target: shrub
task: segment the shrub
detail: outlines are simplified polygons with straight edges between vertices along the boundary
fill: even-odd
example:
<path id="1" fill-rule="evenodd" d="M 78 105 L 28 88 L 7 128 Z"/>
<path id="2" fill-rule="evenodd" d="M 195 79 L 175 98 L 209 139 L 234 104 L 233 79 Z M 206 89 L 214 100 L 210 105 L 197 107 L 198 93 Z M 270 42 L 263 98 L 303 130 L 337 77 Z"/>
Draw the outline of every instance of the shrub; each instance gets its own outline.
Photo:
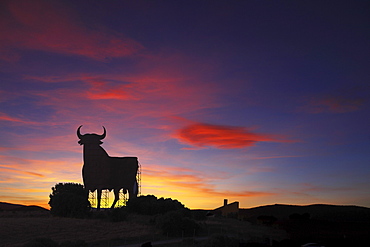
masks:
<path id="1" fill-rule="evenodd" d="M 84 189 L 83 185 L 75 183 L 58 183 L 52 189 L 52 194 L 49 195 L 50 199 L 49 204 L 51 208 L 50 211 L 52 215 L 57 216 L 65 217 L 82 218 L 86 217 L 89 214 L 91 207 L 90 203 L 88 199 L 88 192 Z"/>
<path id="2" fill-rule="evenodd" d="M 162 198 L 158 199 L 153 195 L 148 195 L 146 196 L 141 196 L 137 198 L 131 199 L 127 202 L 127 209 L 132 212 L 145 215 L 150 215 L 163 214 L 167 212 L 174 211 L 179 209 L 183 209 L 186 207 L 178 201 L 170 198 L 165 198 L 167 199 Z"/>
<path id="3" fill-rule="evenodd" d="M 200 228 L 200 225 L 190 218 L 191 214 L 189 209 L 179 209 L 181 210 L 171 211 L 163 215 L 157 217 L 156 222 L 157 226 L 162 230 L 163 234 L 167 234 L 169 236 L 177 237 L 182 236 L 187 237 L 192 236 L 198 232 Z"/>

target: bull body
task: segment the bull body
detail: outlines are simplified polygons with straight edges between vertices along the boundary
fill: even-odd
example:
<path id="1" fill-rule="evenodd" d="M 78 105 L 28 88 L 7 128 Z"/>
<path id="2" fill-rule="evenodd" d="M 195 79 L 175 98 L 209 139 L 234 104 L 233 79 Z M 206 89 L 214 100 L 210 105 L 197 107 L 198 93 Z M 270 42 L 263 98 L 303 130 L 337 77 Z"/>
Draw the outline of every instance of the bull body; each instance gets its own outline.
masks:
<path id="1" fill-rule="evenodd" d="M 77 135 L 80 139 L 79 144 L 83 146 L 83 157 L 84 163 L 82 171 L 83 179 L 85 188 L 93 193 L 97 189 L 97 208 L 100 209 L 100 202 L 102 190 L 108 189 L 109 191 L 113 190 L 115 197 L 114 201 L 111 207 L 114 207 L 119 198 L 119 192 L 122 188 L 125 194 L 128 191 L 130 199 L 137 196 L 138 190 L 136 177 L 138 168 L 138 161 L 137 157 L 110 157 L 104 149 L 100 145 L 102 144 L 101 140 L 105 138 L 106 134 L 105 127 L 102 135 L 92 134 L 87 134 L 81 135 L 80 132 L 81 125 L 77 131 Z"/>

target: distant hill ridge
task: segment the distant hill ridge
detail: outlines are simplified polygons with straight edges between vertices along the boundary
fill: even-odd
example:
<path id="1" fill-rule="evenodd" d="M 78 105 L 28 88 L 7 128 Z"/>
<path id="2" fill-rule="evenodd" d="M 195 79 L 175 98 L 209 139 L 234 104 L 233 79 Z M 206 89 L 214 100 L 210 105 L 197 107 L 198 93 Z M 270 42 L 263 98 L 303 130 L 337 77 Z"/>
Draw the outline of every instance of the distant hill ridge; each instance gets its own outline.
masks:
<path id="1" fill-rule="evenodd" d="M 321 204 L 315 204 L 303 206 L 295 205 L 276 204 L 274 205 L 269 205 L 246 209 L 240 209 L 240 213 L 246 216 L 245 219 L 251 220 L 255 219 L 259 216 L 264 215 L 273 216 L 280 220 L 284 220 L 289 219 L 289 216 L 293 214 L 303 214 L 307 213 L 310 214 L 310 218 L 314 220 L 320 220 L 343 221 L 370 221 L 370 208 L 358 206 L 335 205 Z"/>
<path id="2" fill-rule="evenodd" d="M 47 211 L 49 210 L 42 207 L 33 205 L 28 206 L 19 204 L 15 204 L 4 202 L 0 202 L 0 211 Z"/>

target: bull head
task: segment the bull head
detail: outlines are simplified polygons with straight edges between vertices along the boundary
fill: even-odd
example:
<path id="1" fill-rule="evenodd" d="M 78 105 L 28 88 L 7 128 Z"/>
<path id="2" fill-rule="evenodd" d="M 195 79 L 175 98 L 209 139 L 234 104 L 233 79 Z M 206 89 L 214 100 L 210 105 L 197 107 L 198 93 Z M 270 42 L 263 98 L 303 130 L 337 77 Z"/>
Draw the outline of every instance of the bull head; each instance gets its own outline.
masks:
<path id="1" fill-rule="evenodd" d="M 82 135 L 80 132 L 82 125 L 78 127 L 77 131 L 77 135 L 80 140 L 77 142 L 81 145 L 86 144 L 99 144 L 99 145 L 103 143 L 103 142 L 99 141 L 103 139 L 106 137 L 106 130 L 104 126 L 102 126 L 104 130 L 104 132 L 102 135 L 92 134 L 86 134 Z"/>

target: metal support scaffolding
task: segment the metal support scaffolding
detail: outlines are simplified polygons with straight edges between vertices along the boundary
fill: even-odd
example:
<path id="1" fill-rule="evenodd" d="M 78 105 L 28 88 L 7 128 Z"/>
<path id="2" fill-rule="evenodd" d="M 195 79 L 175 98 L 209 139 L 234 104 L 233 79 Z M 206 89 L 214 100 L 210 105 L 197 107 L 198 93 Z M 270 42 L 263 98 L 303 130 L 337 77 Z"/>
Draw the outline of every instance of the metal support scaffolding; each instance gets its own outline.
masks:
<path id="1" fill-rule="evenodd" d="M 101 208 L 108 208 L 109 206 L 109 190 L 105 189 L 106 190 L 102 190 L 101 201 Z"/>
<path id="2" fill-rule="evenodd" d="M 96 203 L 96 191 L 92 192 L 93 191 L 89 191 L 89 198 L 88 198 L 92 208 L 96 208 L 97 204 Z"/>
<path id="3" fill-rule="evenodd" d="M 116 207 L 119 207 L 126 206 L 127 200 L 127 191 L 125 189 L 121 189 L 119 192 L 119 198 L 117 202 Z"/>
<path id="4" fill-rule="evenodd" d="M 141 194 L 141 165 L 139 161 L 138 164 L 138 169 L 137 176 L 138 192 L 138 196 L 142 195 Z"/>

